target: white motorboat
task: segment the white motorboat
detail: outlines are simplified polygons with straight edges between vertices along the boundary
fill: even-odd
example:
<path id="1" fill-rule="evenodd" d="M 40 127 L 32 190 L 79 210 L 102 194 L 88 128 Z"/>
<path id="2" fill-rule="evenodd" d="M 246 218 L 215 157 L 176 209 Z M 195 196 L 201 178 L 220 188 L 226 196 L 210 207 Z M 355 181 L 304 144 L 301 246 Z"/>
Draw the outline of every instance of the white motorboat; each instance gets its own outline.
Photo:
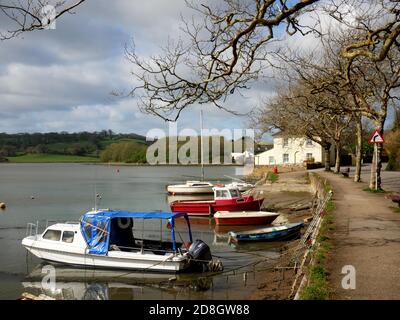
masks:
<path id="1" fill-rule="evenodd" d="M 178 272 L 186 270 L 207 270 L 212 258 L 209 247 L 201 239 L 193 242 L 189 219 L 186 213 L 156 212 L 138 212 L 105 210 L 91 211 L 83 215 L 80 222 L 72 223 L 58 223 L 50 226 L 41 234 L 29 235 L 22 240 L 22 245 L 35 256 L 47 261 L 76 266 L 83 266 L 93 268 L 116 269 L 123 269 L 164 272 Z M 160 240 L 145 239 L 142 231 L 142 238 L 137 238 L 133 223 L 140 219 L 143 223 L 149 219 L 161 219 L 168 222 L 166 226 L 166 231 L 161 234 Z M 175 229 L 175 220 L 180 218 L 185 219 L 187 226 L 187 243 L 182 237 L 181 233 Z M 180 242 L 176 241 L 175 236 L 178 232 Z"/>
<path id="2" fill-rule="evenodd" d="M 240 192 L 244 192 L 249 190 L 255 187 L 254 186 L 254 185 L 249 183 L 243 182 L 241 182 L 235 181 L 231 183 L 226 185 L 226 187 L 231 188 L 238 188 Z"/>
<path id="3" fill-rule="evenodd" d="M 213 189 L 214 185 L 213 184 L 209 182 L 199 181 L 188 181 L 184 184 L 170 185 L 167 188 L 168 193 L 175 195 L 178 194 L 213 194 Z"/>

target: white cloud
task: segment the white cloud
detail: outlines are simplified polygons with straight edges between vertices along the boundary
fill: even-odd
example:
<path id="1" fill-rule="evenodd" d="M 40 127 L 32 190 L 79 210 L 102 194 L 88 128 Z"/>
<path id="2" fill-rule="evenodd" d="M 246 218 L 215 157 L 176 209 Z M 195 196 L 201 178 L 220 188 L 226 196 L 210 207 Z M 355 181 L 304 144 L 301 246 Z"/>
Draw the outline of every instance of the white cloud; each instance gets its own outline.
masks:
<path id="1" fill-rule="evenodd" d="M 134 98 L 111 97 L 110 92 L 121 90 L 126 92 L 134 86 L 134 78 L 129 74 L 132 67 L 124 57 L 124 44 L 134 38 L 138 52 L 143 56 L 159 53 L 158 47 L 166 44 L 168 37 L 178 39 L 181 13 L 186 16 L 193 14 L 185 5 L 184 0 L 148 0 L 144 2 L 125 0 L 113 1 L 98 0 L 85 2 L 83 6 L 76 9 L 76 14 L 63 16 L 57 23 L 57 30 L 46 30 L 24 34 L 22 38 L 0 42 L 0 131 L 12 132 L 74 131 L 111 129 L 117 132 L 135 132 L 144 134 L 151 128 L 166 128 L 166 124 L 159 118 L 140 113 Z M 228 97 L 226 104 L 235 111 L 245 113 L 257 105 L 262 97 L 271 95 L 274 83 L 261 82 L 253 85 L 252 90 L 243 91 L 244 98 L 237 94 Z M 247 119 L 243 117 L 236 117 L 207 104 L 202 107 L 206 110 L 204 123 L 206 128 L 240 128 L 246 126 Z M 179 128 L 199 128 L 199 106 L 193 106 L 184 111 L 178 124 Z"/>

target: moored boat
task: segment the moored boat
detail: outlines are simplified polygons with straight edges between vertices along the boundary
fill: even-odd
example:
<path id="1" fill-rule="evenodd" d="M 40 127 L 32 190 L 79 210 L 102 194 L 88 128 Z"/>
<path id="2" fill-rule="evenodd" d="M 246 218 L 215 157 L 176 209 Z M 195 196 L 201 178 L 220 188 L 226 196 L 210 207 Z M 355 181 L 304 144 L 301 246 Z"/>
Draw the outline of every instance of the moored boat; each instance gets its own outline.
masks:
<path id="1" fill-rule="evenodd" d="M 272 212 L 258 211 L 231 211 L 233 212 L 225 211 L 219 211 L 214 214 L 214 218 L 217 225 L 266 225 L 272 223 L 279 215 L 279 213 Z"/>
<path id="2" fill-rule="evenodd" d="M 83 215 L 79 223 L 58 223 L 50 226 L 41 234 L 30 235 L 22 240 L 22 245 L 30 252 L 37 257 L 47 261 L 76 266 L 83 266 L 92 268 L 119 269 L 165 272 L 178 272 L 190 269 L 197 270 L 206 270 L 208 264 L 212 259 L 209 247 L 199 239 L 193 242 L 189 219 L 186 213 L 156 212 L 139 212 L 104 210 L 91 211 Z M 159 219 L 167 221 L 166 232 L 161 234 L 160 240 L 149 239 L 145 238 L 142 231 L 142 239 L 134 235 L 133 222 L 140 218 L 143 223 L 150 219 Z M 187 226 L 187 240 L 179 233 L 181 242 L 177 242 L 175 238 L 175 220 L 180 218 L 185 219 Z"/>
<path id="3" fill-rule="evenodd" d="M 235 181 L 231 183 L 226 185 L 226 187 L 231 188 L 238 188 L 240 192 L 244 192 L 249 190 L 255 187 L 254 186 L 254 185 L 249 183 L 243 182 L 239 182 Z"/>
<path id="4" fill-rule="evenodd" d="M 237 188 L 218 187 L 214 187 L 214 200 L 196 201 L 175 201 L 170 204 L 171 210 L 173 212 L 186 212 L 190 215 L 205 216 L 211 216 L 218 211 L 259 211 L 262 205 L 263 199 L 255 199 L 251 196 L 242 196 L 240 192 Z"/>
<path id="5" fill-rule="evenodd" d="M 291 223 L 283 225 L 263 228 L 254 229 L 245 231 L 237 232 L 233 231 L 229 232 L 229 236 L 230 242 L 251 241 L 269 241 L 290 239 L 294 237 L 299 235 L 300 231 L 304 224 L 302 221 L 298 223 Z"/>
<path id="6" fill-rule="evenodd" d="M 175 195 L 179 195 L 202 194 L 212 194 L 214 185 L 213 184 L 209 182 L 199 181 L 188 181 L 184 184 L 168 185 L 167 188 L 168 193 Z"/>

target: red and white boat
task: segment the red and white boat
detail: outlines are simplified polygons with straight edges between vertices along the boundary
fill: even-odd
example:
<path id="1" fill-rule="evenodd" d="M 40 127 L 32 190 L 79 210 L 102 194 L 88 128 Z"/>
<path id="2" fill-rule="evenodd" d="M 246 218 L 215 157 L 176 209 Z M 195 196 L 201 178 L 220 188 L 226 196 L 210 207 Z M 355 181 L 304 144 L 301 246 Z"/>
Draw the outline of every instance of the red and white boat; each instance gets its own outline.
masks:
<path id="1" fill-rule="evenodd" d="M 219 211 L 214 214 L 214 218 L 217 225 L 264 225 L 271 224 L 279 215 L 279 213 L 272 212 L 258 211 L 236 211 L 232 212 L 226 211 Z"/>
<path id="2" fill-rule="evenodd" d="M 263 201 L 263 199 L 259 199 L 255 200 L 252 196 L 242 196 L 240 192 L 237 188 L 219 187 L 213 187 L 214 195 L 214 200 L 173 201 L 170 205 L 172 212 L 184 212 L 189 215 L 204 216 L 211 216 L 218 211 L 259 211 Z"/>

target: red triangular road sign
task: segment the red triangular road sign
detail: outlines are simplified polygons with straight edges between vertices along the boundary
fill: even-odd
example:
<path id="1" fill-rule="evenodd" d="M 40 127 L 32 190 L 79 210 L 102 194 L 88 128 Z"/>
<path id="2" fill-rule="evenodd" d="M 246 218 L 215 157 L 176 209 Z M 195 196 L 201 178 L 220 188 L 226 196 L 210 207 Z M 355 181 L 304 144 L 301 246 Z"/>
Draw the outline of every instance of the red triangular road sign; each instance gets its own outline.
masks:
<path id="1" fill-rule="evenodd" d="M 379 130 L 380 129 L 376 129 L 369 139 L 368 143 L 373 144 L 380 144 L 384 143 L 384 139 Z"/>

